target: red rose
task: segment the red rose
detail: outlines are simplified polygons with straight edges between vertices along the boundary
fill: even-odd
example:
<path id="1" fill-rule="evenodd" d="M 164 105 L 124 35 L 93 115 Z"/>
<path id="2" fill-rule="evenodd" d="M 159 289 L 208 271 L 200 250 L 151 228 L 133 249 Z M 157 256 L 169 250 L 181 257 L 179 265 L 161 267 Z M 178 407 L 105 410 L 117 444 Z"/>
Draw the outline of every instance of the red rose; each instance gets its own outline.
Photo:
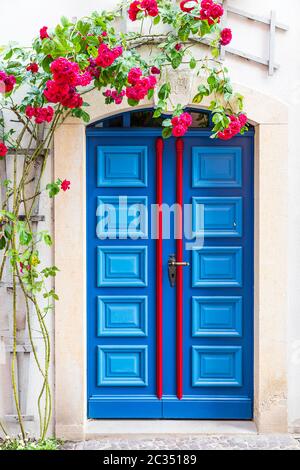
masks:
<path id="1" fill-rule="evenodd" d="M 128 11 L 129 17 L 131 21 L 135 21 L 137 18 L 138 13 L 141 11 L 140 5 L 140 1 L 138 1 L 136 0 L 131 3 Z"/>
<path id="2" fill-rule="evenodd" d="M 158 67 L 152 66 L 151 69 L 151 73 L 155 75 L 159 75 L 161 73 L 160 69 L 156 68 Z"/>
<path id="3" fill-rule="evenodd" d="M 226 46 L 227 45 L 231 42 L 232 38 L 232 32 L 230 28 L 224 28 L 221 32 L 220 39 L 220 43 L 222 46 Z"/>
<path id="4" fill-rule="evenodd" d="M 48 28 L 49 27 L 45 26 L 41 28 L 40 31 L 40 39 L 43 40 L 49 38 L 48 32 Z"/>
<path id="5" fill-rule="evenodd" d="M 116 58 L 120 56 L 122 54 L 123 50 L 121 47 L 117 47 L 111 50 L 106 44 L 101 44 L 98 49 L 98 55 L 95 60 L 97 65 L 103 68 L 106 68 L 112 65 Z"/>
<path id="6" fill-rule="evenodd" d="M 70 61 L 66 58 L 60 57 L 51 63 L 50 68 L 53 76 L 53 80 L 49 80 L 46 85 L 46 89 L 44 91 L 44 95 L 50 103 L 60 103 L 65 107 L 72 109 L 81 107 L 83 103 L 83 99 L 77 91 L 76 86 L 85 86 L 89 85 L 94 77 L 97 76 L 98 70 L 96 61 L 90 61 L 90 65 L 83 74 L 78 64 L 78 63 Z"/>
<path id="7" fill-rule="evenodd" d="M 138 82 L 142 75 L 143 74 L 141 69 L 139 68 L 133 68 L 129 71 L 128 76 L 128 83 L 134 85 Z"/>
<path id="8" fill-rule="evenodd" d="M 128 11 L 129 17 L 131 21 L 135 21 L 137 19 L 138 13 L 142 11 L 146 17 L 147 16 L 156 17 L 159 13 L 157 1 L 155 0 L 136 0 L 131 3 Z"/>
<path id="9" fill-rule="evenodd" d="M 186 113 L 182 113 L 179 118 L 181 124 L 187 127 L 191 126 L 192 124 L 192 117 L 189 113 L 185 112 Z"/>
<path id="10" fill-rule="evenodd" d="M 218 19 L 219 18 L 223 15 L 224 11 L 223 7 L 219 4 L 214 4 L 210 7 L 209 12 L 210 16 L 214 19 Z"/>
<path id="11" fill-rule="evenodd" d="M 112 52 L 115 58 L 117 58 L 121 56 L 123 52 L 123 50 L 122 46 L 118 46 L 114 48 L 113 47 Z"/>
<path id="12" fill-rule="evenodd" d="M 2 158 L 6 156 L 8 151 L 8 149 L 4 143 L 2 142 L 0 142 L 0 157 Z"/>
<path id="13" fill-rule="evenodd" d="M 176 125 L 178 126 L 173 127 L 172 132 L 173 136 L 175 137 L 179 137 L 184 136 L 187 131 L 187 127 L 181 124 Z"/>
<path id="14" fill-rule="evenodd" d="M 241 128 L 240 122 L 238 120 L 233 122 L 232 122 L 229 127 L 231 132 L 233 135 L 233 136 L 238 134 L 240 132 Z"/>
<path id="15" fill-rule="evenodd" d="M 50 106 L 44 108 L 42 107 L 37 107 L 27 106 L 26 109 L 26 116 L 30 119 L 34 117 L 35 117 L 35 120 L 36 124 L 40 124 L 46 122 L 50 123 L 52 121 L 54 114 L 54 109 Z"/>
<path id="16" fill-rule="evenodd" d="M 91 82 L 93 78 L 92 73 L 91 75 L 90 71 L 86 71 L 86 72 L 78 76 L 77 86 L 78 85 L 83 86 L 83 87 L 89 85 Z"/>
<path id="17" fill-rule="evenodd" d="M 6 72 L 2 71 L 0 71 L 0 93 L 8 93 L 12 91 L 16 82 L 16 78 L 12 75 L 7 75 Z"/>
<path id="18" fill-rule="evenodd" d="M 246 115 L 244 114 L 240 114 L 238 118 L 239 118 L 239 121 L 242 128 L 247 124 L 247 120 L 248 120 Z"/>
<path id="19" fill-rule="evenodd" d="M 81 72 L 79 66 L 76 62 L 72 62 L 65 58 L 59 57 L 58 59 L 54 60 L 51 64 L 50 68 L 53 76 L 54 82 L 62 84 L 67 84 L 70 86 L 76 86 L 80 84 L 80 74 Z"/>
<path id="20" fill-rule="evenodd" d="M 152 17 L 156 17 L 159 13 L 157 2 L 156 0 L 142 0 L 141 4 L 141 8 L 145 11 L 146 16 L 147 14 Z"/>
<path id="21" fill-rule="evenodd" d="M 26 68 L 26 70 L 34 74 L 35 73 L 37 73 L 39 69 L 39 65 L 36 63 L 33 63 L 29 64 Z"/>
<path id="22" fill-rule="evenodd" d="M 180 4 L 180 9 L 184 12 L 190 12 L 195 8 L 198 3 L 198 1 L 196 0 L 182 0 Z M 192 6 L 184 6 L 187 4 L 193 4 L 194 2 L 194 5 Z"/>
<path id="23" fill-rule="evenodd" d="M 230 122 L 227 128 L 226 127 L 223 131 L 219 131 L 217 135 L 221 140 L 228 140 L 240 133 L 242 126 L 243 128 L 247 121 L 247 119 L 246 115 L 242 114 L 238 116 L 238 117 L 234 115 L 229 116 Z"/>
<path id="24" fill-rule="evenodd" d="M 132 100 L 139 101 L 143 99 L 147 96 L 148 91 L 155 88 L 157 81 L 154 76 L 142 77 L 140 74 L 142 73 L 140 69 L 134 68 L 129 72 L 128 81 L 133 85 L 126 88 L 126 94 L 127 98 Z"/>
<path id="25" fill-rule="evenodd" d="M 71 182 L 65 179 L 66 180 L 62 181 L 61 185 L 61 189 L 65 192 L 70 189 L 70 186 Z"/>
<path id="26" fill-rule="evenodd" d="M 188 131 L 188 127 L 190 127 L 192 123 L 192 118 L 190 114 L 186 112 L 185 112 L 178 116 L 174 116 L 171 120 L 171 123 L 173 127 L 172 132 L 173 136 L 178 137 L 182 136 Z"/>
<path id="27" fill-rule="evenodd" d="M 179 117 L 180 116 L 174 116 L 171 120 L 172 127 L 173 125 L 174 127 L 178 125 L 179 125 L 180 122 Z"/>
<path id="28" fill-rule="evenodd" d="M 229 128 L 225 128 L 227 129 L 224 129 L 224 131 L 219 131 L 217 135 L 219 139 L 224 140 L 230 140 L 233 136 L 230 129 Z"/>
<path id="29" fill-rule="evenodd" d="M 206 9 L 206 10 L 210 8 L 212 6 L 213 2 L 212 0 L 202 0 L 201 3 L 201 8 Z"/>
<path id="30" fill-rule="evenodd" d="M 156 77 L 152 76 L 148 76 L 150 77 L 146 77 L 145 80 L 147 83 L 148 90 L 149 89 L 154 89 L 157 83 L 157 81 Z"/>
<path id="31" fill-rule="evenodd" d="M 182 48 L 184 46 L 180 43 L 177 43 L 175 46 L 175 50 L 179 52 Z"/>
<path id="32" fill-rule="evenodd" d="M 62 99 L 61 104 L 65 107 L 70 108 L 68 109 L 73 109 L 81 107 L 83 103 L 83 100 L 81 96 L 76 91 L 76 89 L 70 89 L 69 93 Z"/>
<path id="33" fill-rule="evenodd" d="M 35 116 L 35 108 L 31 106 L 27 106 L 25 112 L 27 117 L 30 119 Z"/>
<path id="34" fill-rule="evenodd" d="M 90 77 L 99 78 L 100 76 L 100 70 L 97 65 L 96 61 L 94 59 L 90 58 L 89 61 L 90 65 L 88 66 L 86 70 L 92 76 Z"/>
<path id="35" fill-rule="evenodd" d="M 201 5 L 200 18 L 197 18 L 203 20 L 207 20 L 210 25 L 212 25 L 216 22 L 220 23 L 220 19 L 224 12 L 224 11 L 223 7 L 219 4 L 214 3 L 212 0 L 202 0 Z"/>

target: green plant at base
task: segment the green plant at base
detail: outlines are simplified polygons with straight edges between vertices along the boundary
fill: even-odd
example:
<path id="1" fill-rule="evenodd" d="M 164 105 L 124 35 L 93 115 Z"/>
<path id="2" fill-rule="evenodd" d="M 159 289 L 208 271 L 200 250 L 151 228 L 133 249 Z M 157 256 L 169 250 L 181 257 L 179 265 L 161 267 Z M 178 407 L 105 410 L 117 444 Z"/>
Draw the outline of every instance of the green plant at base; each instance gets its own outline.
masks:
<path id="1" fill-rule="evenodd" d="M 27 438 L 26 437 L 24 441 L 22 438 L 7 438 L 0 442 L 0 451 L 53 451 L 60 450 L 62 445 L 62 441 L 57 440 L 52 438 L 53 439 L 46 439 L 43 441 L 38 441 L 31 439 Z"/>

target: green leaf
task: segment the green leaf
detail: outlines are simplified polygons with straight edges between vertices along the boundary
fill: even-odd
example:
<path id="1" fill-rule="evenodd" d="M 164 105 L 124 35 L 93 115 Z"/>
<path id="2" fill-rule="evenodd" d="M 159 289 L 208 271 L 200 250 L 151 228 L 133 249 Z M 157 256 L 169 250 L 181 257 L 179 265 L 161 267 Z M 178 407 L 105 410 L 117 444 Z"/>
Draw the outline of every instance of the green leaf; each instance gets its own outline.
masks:
<path id="1" fill-rule="evenodd" d="M 162 126 L 165 127 L 170 127 L 172 125 L 171 120 L 172 119 L 166 119 L 162 122 Z"/>
<path id="2" fill-rule="evenodd" d="M 61 23 L 64 27 L 68 27 L 70 24 L 71 26 L 71 24 L 68 19 L 67 17 L 63 16 L 61 18 Z"/>
<path id="3" fill-rule="evenodd" d="M 210 86 L 210 90 L 213 91 L 216 87 L 218 83 L 218 81 L 215 75 L 213 74 L 212 74 L 208 77 L 207 81 Z"/>
<path id="4" fill-rule="evenodd" d="M 56 266 L 51 266 L 53 267 L 48 267 L 43 269 L 42 272 L 46 278 L 50 277 L 50 276 L 54 278 L 59 270 Z"/>
<path id="5" fill-rule="evenodd" d="M 47 56 L 43 59 L 42 63 L 42 67 L 43 69 L 46 73 L 50 73 L 51 72 L 50 67 L 51 61 L 52 63 L 52 58 Z"/>
<path id="6" fill-rule="evenodd" d="M 197 104 L 201 103 L 202 100 L 204 95 L 203 95 L 199 93 L 195 95 L 193 99 L 193 103 Z"/>
<path id="7" fill-rule="evenodd" d="M 49 193 L 49 197 L 52 198 L 57 195 L 60 191 L 60 187 L 58 183 L 56 181 L 55 183 L 51 183 L 47 184 L 46 189 Z"/>
<path id="8" fill-rule="evenodd" d="M 139 102 L 139 101 L 131 99 L 128 99 L 128 104 L 133 107 L 137 105 Z"/>
<path id="9" fill-rule="evenodd" d="M 190 27 L 189 23 L 187 23 L 181 27 L 178 31 L 178 37 L 184 42 L 188 40 L 190 33 Z"/>
<path id="10" fill-rule="evenodd" d="M 10 212 L 5 210 L 1 210 L 0 212 L 0 216 L 1 215 L 7 218 L 12 221 L 16 221 L 16 218 L 14 214 Z"/>
<path id="11" fill-rule="evenodd" d="M 159 24 L 161 19 L 159 15 L 155 17 L 153 21 L 154 26 L 155 25 Z"/>
<path id="12" fill-rule="evenodd" d="M 210 25 L 209 25 L 207 20 L 203 21 L 201 23 L 200 29 L 200 33 L 202 37 L 205 36 L 205 35 L 210 33 Z"/>
<path id="13" fill-rule="evenodd" d="M 159 99 L 164 101 L 165 100 L 169 97 L 171 91 L 171 87 L 170 83 L 166 83 L 162 85 L 158 93 L 158 95 Z"/>
<path id="14" fill-rule="evenodd" d="M 83 20 L 79 20 L 77 23 L 77 30 L 84 36 L 86 36 L 90 29 L 90 24 L 82 21 Z"/>
<path id="15" fill-rule="evenodd" d="M 5 248 L 6 244 L 6 240 L 4 236 L 3 235 L 0 239 L 0 250 L 3 250 Z"/>
<path id="16" fill-rule="evenodd" d="M 165 139 L 169 138 L 172 134 L 172 128 L 170 127 L 166 128 L 164 128 L 162 132 L 162 137 Z"/>
<path id="17" fill-rule="evenodd" d="M 219 48 L 212 48 L 211 52 L 213 57 L 216 58 L 218 58 L 220 54 L 220 52 Z"/>
<path id="18" fill-rule="evenodd" d="M 44 233 L 43 239 L 45 244 L 49 246 L 51 246 L 53 242 L 52 243 L 52 239 L 50 235 L 46 233 L 45 235 Z"/>
<path id="19" fill-rule="evenodd" d="M 12 228 L 11 226 L 7 224 L 4 229 L 4 233 L 5 235 L 8 240 L 11 240 L 12 234 Z"/>
<path id="20" fill-rule="evenodd" d="M 89 113 L 85 112 L 87 111 L 81 110 L 82 112 L 81 111 L 81 116 L 82 120 L 86 123 L 89 123 L 90 121 L 90 117 Z"/>
<path id="21" fill-rule="evenodd" d="M 160 117 L 162 113 L 161 109 L 156 109 L 153 114 L 153 118 L 158 118 Z"/>
<path id="22" fill-rule="evenodd" d="M 87 50 L 88 54 L 94 58 L 96 58 L 98 54 L 98 49 L 96 47 L 92 46 L 88 46 L 88 49 Z M 81 48 L 80 46 L 80 48 L 79 51 Z"/>
<path id="23" fill-rule="evenodd" d="M 29 245 L 32 239 L 32 234 L 23 228 L 25 227 L 21 228 L 19 232 L 20 240 L 21 245 Z"/>
<path id="24" fill-rule="evenodd" d="M 13 49 L 10 49 L 4 56 L 4 60 L 8 60 L 12 57 L 13 53 Z"/>
<path id="25" fill-rule="evenodd" d="M 189 63 L 191 69 L 195 69 L 195 68 L 197 64 L 197 63 L 194 57 L 192 57 L 190 61 L 190 65 Z"/>
<path id="26" fill-rule="evenodd" d="M 147 95 L 148 99 L 150 100 L 154 95 L 154 89 L 149 89 Z"/>
<path id="27" fill-rule="evenodd" d="M 212 118 L 213 123 L 215 124 L 219 123 L 223 121 L 223 115 L 219 113 L 217 113 L 213 115 Z"/>
<path id="28" fill-rule="evenodd" d="M 93 46 L 97 47 L 98 45 L 99 47 L 99 41 L 97 37 L 93 36 L 88 36 L 86 39 L 87 44 Z"/>
<path id="29" fill-rule="evenodd" d="M 201 94 L 203 96 L 209 96 L 210 92 L 210 90 L 204 85 L 200 85 L 198 88 L 199 94 Z"/>
<path id="30" fill-rule="evenodd" d="M 51 290 L 48 292 L 44 294 L 43 295 L 44 298 L 53 298 L 55 300 L 59 300 L 59 298 L 57 294 L 55 292 L 53 288 L 52 290 Z"/>
<path id="31" fill-rule="evenodd" d="M 172 59 L 171 64 L 173 69 L 176 69 L 181 65 L 182 61 L 183 58 L 181 54 L 178 54 Z"/>

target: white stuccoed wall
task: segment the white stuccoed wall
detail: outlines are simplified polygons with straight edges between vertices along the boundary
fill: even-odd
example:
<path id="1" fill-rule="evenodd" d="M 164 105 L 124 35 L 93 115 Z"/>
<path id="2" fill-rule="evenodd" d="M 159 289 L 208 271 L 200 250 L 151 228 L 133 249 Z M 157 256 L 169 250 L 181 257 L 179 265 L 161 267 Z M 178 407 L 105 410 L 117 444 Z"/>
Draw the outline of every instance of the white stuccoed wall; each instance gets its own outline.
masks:
<path id="1" fill-rule="evenodd" d="M 278 21 L 285 23 L 291 28 L 288 32 L 277 31 L 276 40 L 276 62 L 280 63 L 280 68 L 272 77 L 268 76 L 266 67 L 228 55 L 226 61 L 230 69 L 233 81 L 273 96 L 287 103 L 290 109 L 289 138 L 289 155 L 282 155 L 282 158 L 289 158 L 289 221 L 286 240 L 289 245 L 289 305 L 287 346 L 289 353 L 288 367 L 289 385 L 289 422 L 291 430 L 300 429 L 300 284 L 300 183 L 300 145 L 298 128 L 299 124 L 300 86 L 300 56 L 298 51 L 300 6 L 299 0 L 286 0 L 283 7 L 282 0 L 229 0 L 229 4 L 256 14 L 269 17 L 272 9 L 277 12 Z M 83 2 L 79 0 L 53 0 L 48 4 L 39 0 L 12 0 L 8 2 L 1 2 L 0 15 L 0 44 L 5 44 L 9 41 L 15 41 L 28 46 L 32 37 L 37 34 L 43 25 L 54 26 L 61 16 L 76 17 L 87 15 L 92 11 L 113 8 L 118 2 L 114 0 L 87 0 Z M 268 49 L 268 27 L 229 15 L 228 26 L 232 27 L 234 34 L 232 46 L 258 56 L 266 56 Z"/>

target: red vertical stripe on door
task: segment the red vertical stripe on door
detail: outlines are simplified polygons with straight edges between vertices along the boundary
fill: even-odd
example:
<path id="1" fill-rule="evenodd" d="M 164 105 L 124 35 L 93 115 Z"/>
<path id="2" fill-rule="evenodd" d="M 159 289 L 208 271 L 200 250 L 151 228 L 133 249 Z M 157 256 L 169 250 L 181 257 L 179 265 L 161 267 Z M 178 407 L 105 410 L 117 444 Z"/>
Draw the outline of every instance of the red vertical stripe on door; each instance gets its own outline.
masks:
<path id="1" fill-rule="evenodd" d="M 176 307 L 177 311 L 176 326 L 176 348 L 177 370 L 177 398 L 181 401 L 183 394 L 182 378 L 183 370 L 183 270 L 183 266 L 177 266 L 176 293 Z M 177 180 L 176 184 L 177 190 L 177 206 L 176 229 L 176 257 L 178 262 L 183 262 L 183 217 L 182 213 L 183 205 L 183 152 L 184 144 L 182 139 L 178 139 L 176 142 L 176 176 Z"/>
<path id="2" fill-rule="evenodd" d="M 156 142 L 156 171 L 157 175 L 156 196 L 156 201 L 158 212 L 157 219 L 156 266 L 156 294 L 157 298 L 156 307 L 156 325 L 157 347 L 157 397 L 161 400 L 163 392 L 163 353 L 162 349 L 163 345 L 162 333 L 163 325 L 163 263 L 162 257 L 163 253 L 163 220 L 162 215 L 163 193 L 163 150 L 164 146 L 163 139 L 159 138 Z"/>

